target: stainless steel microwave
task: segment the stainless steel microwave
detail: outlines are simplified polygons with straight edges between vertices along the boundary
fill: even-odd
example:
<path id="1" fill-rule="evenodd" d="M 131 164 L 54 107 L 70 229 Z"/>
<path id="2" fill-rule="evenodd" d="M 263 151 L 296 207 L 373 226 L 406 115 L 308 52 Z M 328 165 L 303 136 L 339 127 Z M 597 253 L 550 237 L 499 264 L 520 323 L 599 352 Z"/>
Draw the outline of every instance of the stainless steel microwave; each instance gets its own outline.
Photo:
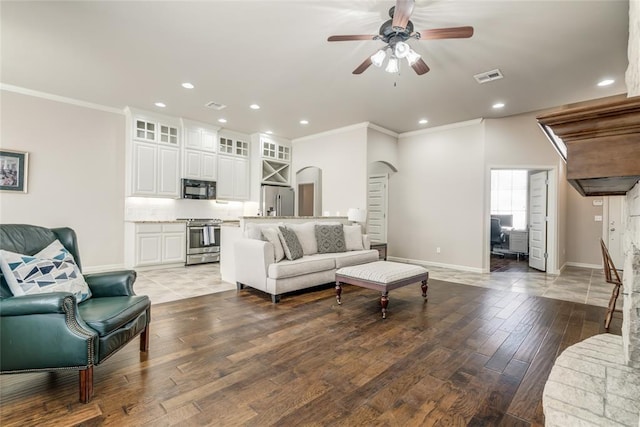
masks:
<path id="1" fill-rule="evenodd" d="M 188 179 L 182 179 L 182 199 L 207 199 L 211 200 L 216 198 L 216 182 L 212 181 L 208 181 Z"/>

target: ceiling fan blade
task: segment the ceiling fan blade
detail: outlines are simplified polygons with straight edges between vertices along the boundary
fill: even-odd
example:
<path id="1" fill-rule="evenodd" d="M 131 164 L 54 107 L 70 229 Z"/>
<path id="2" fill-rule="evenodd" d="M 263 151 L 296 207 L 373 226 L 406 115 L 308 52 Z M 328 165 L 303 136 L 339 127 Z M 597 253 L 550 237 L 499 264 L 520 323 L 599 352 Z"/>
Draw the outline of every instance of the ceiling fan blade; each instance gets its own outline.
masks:
<path id="1" fill-rule="evenodd" d="M 424 59 L 420 58 L 412 65 L 412 67 L 416 73 L 416 74 L 421 75 L 427 73 L 430 69 L 427 65 L 423 60 Z"/>
<path id="2" fill-rule="evenodd" d="M 368 67 L 372 65 L 372 61 L 370 57 L 367 57 L 365 61 L 358 66 L 352 73 L 353 74 L 360 74 L 364 72 Z"/>
<path id="3" fill-rule="evenodd" d="M 332 42 L 333 41 L 345 41 L 366 40 L 373 40 L 378 36 L 376 35 L 335 35 L 328 37 L 328 41 Z"/>
<path id="4" fill-rule="evenodd" d="M 414 5 L 414 0 L 396 0 L 392 24 L 393 27 L 407 28 L 406 27 L 412 13 Z"/>
<path id="5" fill-rule="evenodd" d="M 462 27 L 455 27 L 435 29 L 424 30 L 419 32 L 420 36 L 420 39 L 440 39 L 463 38 L 470 38 L 474 33 L 473 27 L 469 26 L 464 26 Z"/>

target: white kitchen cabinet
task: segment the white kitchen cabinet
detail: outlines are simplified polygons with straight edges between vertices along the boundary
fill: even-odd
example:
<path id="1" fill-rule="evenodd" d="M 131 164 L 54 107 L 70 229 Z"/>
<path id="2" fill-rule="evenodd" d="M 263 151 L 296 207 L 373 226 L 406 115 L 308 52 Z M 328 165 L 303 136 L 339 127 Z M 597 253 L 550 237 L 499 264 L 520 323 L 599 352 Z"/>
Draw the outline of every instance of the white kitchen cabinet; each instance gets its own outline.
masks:
<path id="1" fill-rule="evenodd" d="M 127 196 L 134 196 L 180 198 L 180 147 L 181 143 L 180 134 L 180 123 L 179 119 L 127 108 L 127 121 L 131 137 L 128 141 L 127 156 Z"/>
<path id="2" fill-rule="evenodd" d="M 185 125 L 185 148 L 214 152 L 216 151 L 217 129 L 205 127 L 193 124 L 188 124 L 191 122 L 184 121 Z"/>
<path id="3" fill-rule="evenodd" d="M 140 142 L 133 142 L 132 183 L 131 195 L 138 196 L 154 196 L 178 198 L 180 194 L 179 183 L 179 152 L 177 148 L 172 147 Z"/>
<path id="4" fill-rule="evenodd" d="M 223 155 L 218 155 L 218 162 L 217 197 L 218 199 L 241 200 L 245 200 L 249 199 L 249 162 L 247 158 L 238 157 Z"/>
<path id="5" fill-rule="evenodd" d="M 215 181 L 217 178 L 217 154 L 194 150 L 184 150 L 184 164 L 182 178 L 208 180 Z"/>
<path id="6" fill-rule="evenodd" d="M 137 223 L 135 226 L 135 260 L 132 267 L 141 266 L 148 266 L 180 263 L 184 263 L 186 258 L 186 227 L 184 223 Z"/>

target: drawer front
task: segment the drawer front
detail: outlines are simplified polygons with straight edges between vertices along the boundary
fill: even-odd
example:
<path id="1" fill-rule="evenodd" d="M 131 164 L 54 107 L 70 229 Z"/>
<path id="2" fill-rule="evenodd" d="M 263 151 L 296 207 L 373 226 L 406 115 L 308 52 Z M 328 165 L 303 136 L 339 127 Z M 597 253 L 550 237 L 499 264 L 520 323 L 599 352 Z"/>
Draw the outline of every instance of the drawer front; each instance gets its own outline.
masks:
<path id="1" fill-rule="evenodd" d="M 139 233 L 158 233 L 162 232 L 162 224 L 158 223 L 139 223 L 141 224 L 136 224 L 136 232 Z"/>
<path id="2" fill-rule="evenodd" d="M 165 232 L 186 232 L 186 225 L 183 223 L 165 223 L 167 224 L 162 224 L 162 231 Z"/>

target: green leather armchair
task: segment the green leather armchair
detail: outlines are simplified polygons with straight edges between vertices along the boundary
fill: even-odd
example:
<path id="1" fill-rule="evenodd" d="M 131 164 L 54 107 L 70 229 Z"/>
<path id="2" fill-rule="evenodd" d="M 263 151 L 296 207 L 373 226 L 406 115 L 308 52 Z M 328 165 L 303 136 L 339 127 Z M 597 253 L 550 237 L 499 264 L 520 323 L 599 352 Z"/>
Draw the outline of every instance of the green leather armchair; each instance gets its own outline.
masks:
<path id="1" fill-rule="evenodd" d="M 13 296 L 4 277 L 0 275 L 0 374 L 25 372 L 79 369 L 80 401 L 86 403 L 91 400 L 93 393 L 93 367 L 100 364 L 138 335 L 140 334 L 140 352 L 147 352 L 149 343 L 150 301 L 148 297 L 135 295 L 133 287 L 137 272 L 130 270 L 83 275 L 92 293 L 91 298 L 78 304 L 74 295 L 66 292 L 55 292 L 35 295 Z M 28 255 L 35 254 L 57 239 L 69 250 L 81 271 L 76 234 L 71 228 L 49 228 L 19 224 L 0 224 L 0 249 Z"/>

